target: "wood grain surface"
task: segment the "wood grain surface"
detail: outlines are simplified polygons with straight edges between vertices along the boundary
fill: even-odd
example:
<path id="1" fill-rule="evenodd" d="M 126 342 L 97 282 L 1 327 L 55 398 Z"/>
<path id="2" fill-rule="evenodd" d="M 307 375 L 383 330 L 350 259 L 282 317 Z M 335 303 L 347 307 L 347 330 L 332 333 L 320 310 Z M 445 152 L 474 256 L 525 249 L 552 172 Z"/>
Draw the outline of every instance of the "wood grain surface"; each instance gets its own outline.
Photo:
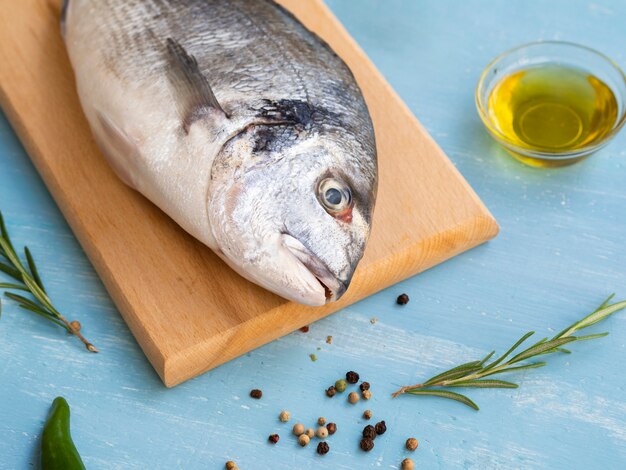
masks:
<path id="1" fill-rule="evenodd" d="M 59 2 L 52 0 L 22 0 L 0 10 L 0 99 L 2 106 L 45 182 L 146 355 L 166 385 L 173 386 L 460 253 L 495 236 L 498 225 L 447 158 L 321 0 L 308 1 L 284 0 L 284 4 L 323 38 L 348 62 L 362 88 L 374 119 L 379 151 L 380 187 L 371 240 L 349 290 L 339 302 L 315 309 L 290 303 L 242 279 L 208 249 L 188 235 L 139 194 L 124 186 L 115 176 L 97 150 L 77 100 L 71 70 L 59 31 Z"/>

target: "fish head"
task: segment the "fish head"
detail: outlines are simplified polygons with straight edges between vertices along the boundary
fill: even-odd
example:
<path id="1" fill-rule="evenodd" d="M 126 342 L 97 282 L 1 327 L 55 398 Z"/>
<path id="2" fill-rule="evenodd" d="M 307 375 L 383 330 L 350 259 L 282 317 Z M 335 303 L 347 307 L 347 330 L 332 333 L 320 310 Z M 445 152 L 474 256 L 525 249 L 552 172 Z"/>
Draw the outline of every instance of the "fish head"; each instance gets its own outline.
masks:
<path id="1" fill-rule="evenodd" d="M 210 196 L 209 213 L 211 227 L 223 258 L 243 276 L 283 297 L 306 305 L 319 306 L 339 299 L 348 287 L 358 263 L 362 257 L 369 234 L 376 194 L 376 155 L 361 155 L 372 150 L 355 145 L 342 145 L 316 137 L 301 139 L 291 134 L 294 129 L 266 128 L 252 128 L 225 146 L 213 167 L 213 184 Z"/>

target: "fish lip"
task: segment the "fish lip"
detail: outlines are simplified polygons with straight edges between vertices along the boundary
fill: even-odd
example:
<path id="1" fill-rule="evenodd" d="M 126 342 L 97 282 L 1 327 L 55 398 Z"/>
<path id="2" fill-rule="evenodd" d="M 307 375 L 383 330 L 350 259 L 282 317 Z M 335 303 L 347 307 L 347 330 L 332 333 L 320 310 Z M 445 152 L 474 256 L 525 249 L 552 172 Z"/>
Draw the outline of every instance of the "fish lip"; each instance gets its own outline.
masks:
<path id="1" fill-rule="evenodd" d="M 347 289 L 347 283 L 343 282 L 336 277 L 320 259 L 316 256 L 297 239 L 288 233 L 283 233 L 283 244 L 317 280 L 324 290 L 325 299 L 325 303 L 337 301 L 344 294 Z"/>

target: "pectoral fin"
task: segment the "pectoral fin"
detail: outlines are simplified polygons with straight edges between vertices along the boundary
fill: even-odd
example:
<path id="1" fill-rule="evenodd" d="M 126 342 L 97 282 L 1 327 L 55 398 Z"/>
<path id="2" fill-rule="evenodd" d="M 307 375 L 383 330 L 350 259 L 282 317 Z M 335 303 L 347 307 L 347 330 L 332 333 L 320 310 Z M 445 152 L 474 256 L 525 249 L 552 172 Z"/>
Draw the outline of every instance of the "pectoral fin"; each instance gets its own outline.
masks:
<path id="1" fill-rule="evenodd" d="M 188 132 L 191 125 L 195 121 L 208 115 L 217 113 L 224 118 L 228 117 L 217 100 L 206 77 L 200 71 L 195 57 L 191 55 L 175 40 L 168 38 L 166 42 L 168 63 L 168 75 L 174 90 L 177 105 L 183 128 Z"/>

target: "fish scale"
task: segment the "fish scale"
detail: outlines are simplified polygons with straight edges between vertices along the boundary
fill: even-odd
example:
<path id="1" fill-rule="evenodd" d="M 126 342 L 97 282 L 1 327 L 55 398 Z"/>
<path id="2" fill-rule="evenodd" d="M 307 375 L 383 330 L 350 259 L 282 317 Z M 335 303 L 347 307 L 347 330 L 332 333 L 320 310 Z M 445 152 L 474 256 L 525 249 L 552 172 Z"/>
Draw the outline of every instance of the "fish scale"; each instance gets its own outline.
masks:
<path id="1" fill-rule="evenodd" d="M 374 131 L 367 107 L 350 70 L 326 43 L 305 28 L 294 16 L 270 0 L 70 0 L 64 9 L 64 33 L 83 109 L 100 148 L 122 180 L 151 200 L 191 234 L 203 242 L 243 276 L 287 298 L 312 305 L 338 299 L 347 287 L 369 237 L 377 183 L 377 169 Z"/>

